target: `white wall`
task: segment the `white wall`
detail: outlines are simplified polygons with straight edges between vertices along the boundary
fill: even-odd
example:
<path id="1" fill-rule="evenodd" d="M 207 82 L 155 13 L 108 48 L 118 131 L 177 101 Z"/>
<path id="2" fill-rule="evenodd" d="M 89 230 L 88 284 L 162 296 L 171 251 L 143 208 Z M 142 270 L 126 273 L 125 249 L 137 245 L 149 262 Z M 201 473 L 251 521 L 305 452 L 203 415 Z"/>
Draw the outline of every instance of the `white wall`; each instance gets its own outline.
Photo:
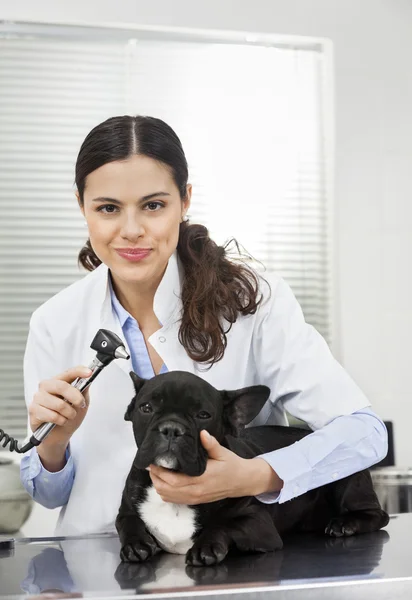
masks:
<path id="1" fill-rule="evenodd" d="M 375 409 L 383 418 L 395 420 L 397 464 L 412 467 L 412 453 L 409 449 L 409 424 L 412 420 L 412 408 L 409 395 L 412 324 L 412 281 L 408 268 L 412 253 L 412 140 L 412 5 L 410 0 L 229 0 L 153 0 L 147 2 L 132 0 L 100 0 L 56 2 L 52 0 L 22 1 L 16 3 L 0 0 L 0 19 L 23 21 L 139 25 L 157 25 L 251 31 L 332 38 L 335 46 L 336 93 L 336 227 L 338 250 L 339 297 L 341 322 L 341 361 L 368 395 Z"/>

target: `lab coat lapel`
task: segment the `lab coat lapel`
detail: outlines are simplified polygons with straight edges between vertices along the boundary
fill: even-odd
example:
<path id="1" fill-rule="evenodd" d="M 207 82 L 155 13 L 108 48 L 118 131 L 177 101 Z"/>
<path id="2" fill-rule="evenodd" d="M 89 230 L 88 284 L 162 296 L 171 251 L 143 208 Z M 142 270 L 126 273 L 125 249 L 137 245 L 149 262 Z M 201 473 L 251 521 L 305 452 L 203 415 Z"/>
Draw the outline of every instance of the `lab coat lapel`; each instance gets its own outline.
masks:
<path id="1" fill-rule="evenodd" d="M 104 296 L 101 306 L 100 321 L 100 328 L 109 330 L 119 336 L 122 341 L 127 352 L 131 356 L 130 349 L 128 345 L 121 326 L 117 317 L 113 310 L 111 301 L 110 290 L 108 280 L 109 272 L 106 267 L 105 278 L 105 284 L 103 292 Z M 132 363 L 131 359 L 127 360 L 121 359 L 115 359 L 112 364 L 120 368 L 129 378 L 129 374 L 133 369 Z"/>
<path id="2" fill-rule="evenodd" d="M 170 371 L 180 370 L 195 373 L 195 363 L 187 354 L 184 348 L 179 342 L 178 337 L 182 310 L 181 291 L 184 273 L 183 266 L 178 257 L 176 250 L 169 260 L 167 268 L 156 292 L 154 300 L 154 311 L 157 317 L 162 324 L 162 328 L 150 336 L 148 341 L 163 360 Z"/>
<path id="3" fill-rule="evenodd" d="M 154 300 L 154 311 L 162 326 L 161 328 L 149 337 L 148 341 L 163 360 L 169 370 L 180 370 L 196 373 L 196 364 L 188 355 L 178 339 L 182 306 L 180 294 L 183 269 L 176 252 L 170 258 L 165 272 L 156 292 Z M 100 315 L 100 322 L 95 334 L 98 328 L 103 328 L 114 332 L 121 338 L 128 353 L 131 353 L 119 322 L 112 308 L 108 279 L 109 273 L 107 266 L 101 265 L 101 281 L 96 292 L 99 296 L 99 300 L 94 306 L 101 306 Z M 118 359 L 112 362 L 128 376 L 133 367 L 131 360 Z M 95 353 L 91 352 L 91 357 L 94 358 Z"/>
<path id="4" fill-rule="evenodd" d="M 166 365 L 169 371 L 174 371 L 179 370 L 194 373 L 196 372 L 196 364 L 187 354 L 185 349 L 180 343 L 178 339 L 178 335 L 180 323 L 176 322 L 164 327 L 151 336 L 148 341 L 154 348 Z"/>

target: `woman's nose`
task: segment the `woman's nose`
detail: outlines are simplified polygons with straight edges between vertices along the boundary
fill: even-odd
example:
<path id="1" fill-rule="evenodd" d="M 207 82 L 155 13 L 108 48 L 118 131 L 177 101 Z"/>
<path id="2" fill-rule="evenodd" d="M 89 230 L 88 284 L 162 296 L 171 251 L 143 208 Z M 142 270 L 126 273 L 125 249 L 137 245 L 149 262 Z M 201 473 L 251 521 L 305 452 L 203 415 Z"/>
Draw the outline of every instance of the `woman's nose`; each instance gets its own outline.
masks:
<path id="1" fill-rule="evenodd" d="M 129 239 L 135 239 L 142 236 L 145 231 L 143 226 L 140 220 L 135 217 L 130 217 L 125 219 L 121 226 L 121 230 L 120 233 L 121 237 Z"/>

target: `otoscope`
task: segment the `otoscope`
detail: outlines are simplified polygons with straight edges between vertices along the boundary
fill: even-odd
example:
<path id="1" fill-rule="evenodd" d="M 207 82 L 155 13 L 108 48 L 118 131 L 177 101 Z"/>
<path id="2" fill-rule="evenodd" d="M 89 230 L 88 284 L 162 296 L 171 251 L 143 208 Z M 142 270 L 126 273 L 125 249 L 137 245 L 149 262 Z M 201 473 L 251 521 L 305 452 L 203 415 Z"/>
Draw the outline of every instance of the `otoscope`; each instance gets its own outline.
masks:
<path id="1" fill-rule="evenodd" d="M 114 333 L 105 329 L 100 329 L 97 333 L 92 342 L 90 347 L 97 352 L 96 356 L 89 366 L 92 372 L 90 376 L 85 378 L 78 378 L 70 384 L 81 392 L 85 391 L 107 365 L 109 365 L 115 358 L 129 359 L 130 357 L 125 348 L 122 340 Z M 57 424 L 51 423 L 43 423 L 40 427 L 36 429 L 27 442 L 23 447 L 19 448 L 17 440 L 13 438 L 0 429 L 0 444 L 3 440 L 3 448 L 10 444 L 9 450 L 19 453 L 25 453 L 42 442 L 50 433 Z"/>

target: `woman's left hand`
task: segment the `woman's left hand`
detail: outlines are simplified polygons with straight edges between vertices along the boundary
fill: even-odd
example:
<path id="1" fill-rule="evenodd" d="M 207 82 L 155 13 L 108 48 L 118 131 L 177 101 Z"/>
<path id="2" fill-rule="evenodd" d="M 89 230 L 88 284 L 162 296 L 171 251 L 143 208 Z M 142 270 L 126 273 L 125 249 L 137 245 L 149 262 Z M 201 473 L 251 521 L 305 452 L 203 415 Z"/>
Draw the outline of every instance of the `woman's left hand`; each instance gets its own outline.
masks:
<path id="1" fill-rule="evenodd" d="M 180 473 L 174 472 L 162 467 L 150 465 L 150 476 L 156 490 L 163 500 L 167 502 L 192 505 L 211 502 L 231 497 L 254 496 L 267 491 L 279 491 L 284 484 L 267 462 L 260 458 L 244 459 L 219 444 L 217 440 L 206 431 L 202 430 L 200 436 L 202 444 L 208 453 L 209 458 L 205 472 L 201 476 L 193 477 Z"/>

